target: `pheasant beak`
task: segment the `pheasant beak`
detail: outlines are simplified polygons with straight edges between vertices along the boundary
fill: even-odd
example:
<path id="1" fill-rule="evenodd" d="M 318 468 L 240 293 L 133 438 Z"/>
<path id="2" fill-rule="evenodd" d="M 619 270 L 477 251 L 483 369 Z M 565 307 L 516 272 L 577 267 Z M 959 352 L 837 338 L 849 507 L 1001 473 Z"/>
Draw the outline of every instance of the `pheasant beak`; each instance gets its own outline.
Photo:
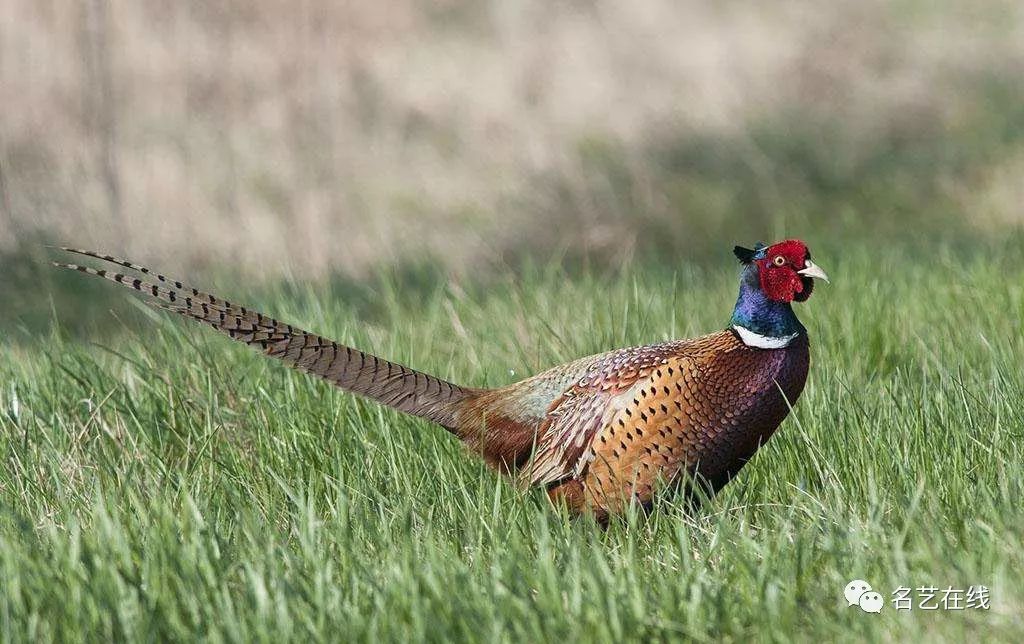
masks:
<path id="1" fill-rule="evenodd" d="M 820 279 L 828 283 L 830 283 L 828 276 L 823 270 L 809 259 L 805 260 L 805 268 L 796 272 L 800 275 Z"/>

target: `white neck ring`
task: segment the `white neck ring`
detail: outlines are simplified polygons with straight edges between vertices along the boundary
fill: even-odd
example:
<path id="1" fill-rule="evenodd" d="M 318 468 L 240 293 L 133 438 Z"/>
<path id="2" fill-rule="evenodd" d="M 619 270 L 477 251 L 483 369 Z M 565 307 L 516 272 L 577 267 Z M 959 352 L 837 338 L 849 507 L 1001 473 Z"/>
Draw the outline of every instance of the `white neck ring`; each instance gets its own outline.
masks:
<path id="1" fill-rule="evenodd" d="M 790 335 L 778 337 L 768 336 L 759 334 L 739 325 L 733 325 L 733 328 L 737 333 L 744 344 L 751 347 L 763 349 L 778 349 L 786 347 L 797 337 L 798 333 L 794 333 Z"/>

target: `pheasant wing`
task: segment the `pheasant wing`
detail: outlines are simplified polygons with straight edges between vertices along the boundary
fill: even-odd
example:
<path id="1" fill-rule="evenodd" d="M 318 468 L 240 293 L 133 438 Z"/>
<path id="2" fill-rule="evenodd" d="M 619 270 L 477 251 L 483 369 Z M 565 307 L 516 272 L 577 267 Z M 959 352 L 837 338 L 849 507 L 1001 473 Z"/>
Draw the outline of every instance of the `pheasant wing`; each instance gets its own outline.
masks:
<path id="1" fill-rule="evenodd" d="M 640 382 L 645 381 L 658 366 L 666 364 L 679 352 L 683 343 L 674 342 L 615 351 L 597 357 L 583 377 L 552 403 L 538 430 L 536 445 L 533 456 L 523 475 L 524 482 L 530 484 L 547 485 L 578 475 L 593 456 L 592 444 L 602 430 L 632 399 L 631 390 Z"/>

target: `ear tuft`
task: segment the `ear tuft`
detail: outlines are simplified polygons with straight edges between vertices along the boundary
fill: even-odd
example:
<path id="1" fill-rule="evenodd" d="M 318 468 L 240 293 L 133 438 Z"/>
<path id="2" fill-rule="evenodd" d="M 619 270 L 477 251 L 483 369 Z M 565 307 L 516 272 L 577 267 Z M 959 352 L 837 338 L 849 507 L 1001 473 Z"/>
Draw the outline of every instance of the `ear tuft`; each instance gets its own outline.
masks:
<path id="1" fill-rule="evenodd" d="M 756 253 L 755 250 L 750 249 L 739 246 L 734 246 L 733 253 L 742 264 L 748 264 L 752 262 Z"/>

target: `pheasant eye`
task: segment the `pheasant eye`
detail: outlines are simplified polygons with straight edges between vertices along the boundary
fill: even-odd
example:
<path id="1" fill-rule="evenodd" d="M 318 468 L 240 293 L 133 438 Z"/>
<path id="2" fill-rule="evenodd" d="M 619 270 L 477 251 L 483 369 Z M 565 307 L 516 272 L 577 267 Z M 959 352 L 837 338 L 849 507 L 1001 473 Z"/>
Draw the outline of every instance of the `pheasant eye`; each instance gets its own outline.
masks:
<path id="1" fill-rule="evenodd" d="M 784 257 L 782 256 L 776 256 L 773 261 L 773 262 L 776 266 L 780 266 L 780 267 L 784 265 L 786 261 Z"/>

